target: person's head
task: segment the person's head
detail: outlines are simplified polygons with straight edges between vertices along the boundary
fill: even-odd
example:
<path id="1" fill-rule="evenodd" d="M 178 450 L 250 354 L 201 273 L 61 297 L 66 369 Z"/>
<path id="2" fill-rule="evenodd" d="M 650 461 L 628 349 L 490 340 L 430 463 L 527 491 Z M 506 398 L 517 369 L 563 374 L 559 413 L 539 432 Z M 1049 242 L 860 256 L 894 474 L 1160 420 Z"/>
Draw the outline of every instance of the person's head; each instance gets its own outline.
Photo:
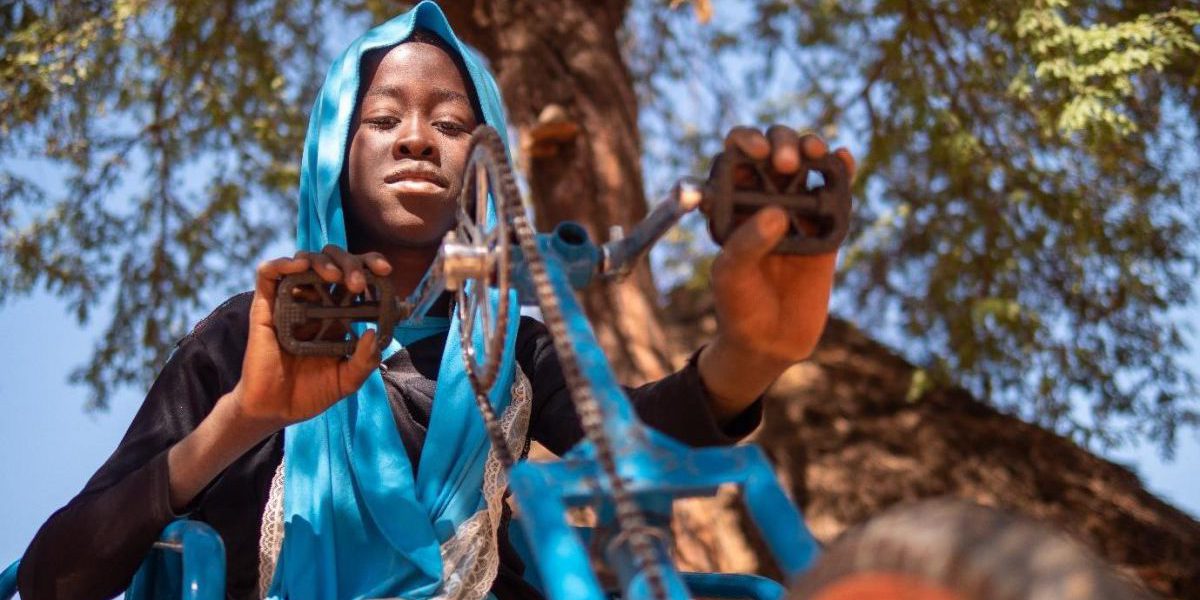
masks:
<path id="1" fill-rule="evenodd" d="M 296 242 L 297 249 L 316 252 L 331 244 L 355 251 L 374 250 L 386 252 L 407 245 L 435 249 L 441 236 L 454 222 L 454 204 L 470 134 L 450 135 L 446 117 L 460 118 L 468 130 L 477 122 L 493 126 L 506 139 L 506 118 L 500 91 L 482 58 L 457 38 L 439 7 L 432 0 L 423 0 L 410 10 L 370 29 L 351 43 L 331 64 L 310 113 L 300 168 Z M 436 183 L 447 189 L 442 193 L 419 193 L 418 185 L 390 185 L 388 176 L 415 166 L 437 172 Z M 406 135 L 434 146 L 401 144 Z M 374 110 L 389 114 L 395 121 L 374 119 Z M 464 93 L 475 105 L 451 101 Z"/>
<path id="2" fill-rule="evenodd" d="M 476 94 L 459 55 L 437 35 L 419 28 L 407 40 L 395 46 L 374 50 L 364 55 L 361 65 L 361 81 L 356 109 L 350 126 L 342 184 L 348 243 L 352 250 L 361 251 L 400 247 L 433 247 L 454 224 L 471 133 L 483 121 Z"/>

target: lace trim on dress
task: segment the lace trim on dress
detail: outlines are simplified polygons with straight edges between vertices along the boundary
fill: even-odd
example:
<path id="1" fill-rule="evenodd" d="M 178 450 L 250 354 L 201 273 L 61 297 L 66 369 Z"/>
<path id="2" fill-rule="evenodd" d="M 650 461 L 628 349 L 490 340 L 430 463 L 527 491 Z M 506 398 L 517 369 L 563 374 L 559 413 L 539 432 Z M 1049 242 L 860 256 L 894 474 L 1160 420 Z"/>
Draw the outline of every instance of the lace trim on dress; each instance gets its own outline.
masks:
<path id="1" fill-rule="evenodd" d="M 273 578 L 284 534 L 283 512 L 284 478 L 284 464 L 281 460 L 275 471 L 271 481 L 268 500 L 264 510 L 260 532 L 259 557 L 259 572 L 258 589 L 260 598 L 266 598 Z"/>

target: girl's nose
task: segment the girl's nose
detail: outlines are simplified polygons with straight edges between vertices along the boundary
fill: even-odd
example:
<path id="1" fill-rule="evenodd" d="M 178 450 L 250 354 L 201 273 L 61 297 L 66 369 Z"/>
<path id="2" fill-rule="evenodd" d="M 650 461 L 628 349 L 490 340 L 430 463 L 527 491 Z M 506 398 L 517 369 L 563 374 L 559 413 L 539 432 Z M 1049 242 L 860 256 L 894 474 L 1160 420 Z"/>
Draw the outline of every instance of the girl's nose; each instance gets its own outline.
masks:
<path id="1" fill-rule="evenodd" d="M 397 158 L 405 157 L 414 158 L 431 159 L 436 156 L 436 146 L 433 142 L 431 128 L 427 127 L 413 119 L 407 119 L 409 124 L 403 127 L 396 140 L 395 151 Z"/>

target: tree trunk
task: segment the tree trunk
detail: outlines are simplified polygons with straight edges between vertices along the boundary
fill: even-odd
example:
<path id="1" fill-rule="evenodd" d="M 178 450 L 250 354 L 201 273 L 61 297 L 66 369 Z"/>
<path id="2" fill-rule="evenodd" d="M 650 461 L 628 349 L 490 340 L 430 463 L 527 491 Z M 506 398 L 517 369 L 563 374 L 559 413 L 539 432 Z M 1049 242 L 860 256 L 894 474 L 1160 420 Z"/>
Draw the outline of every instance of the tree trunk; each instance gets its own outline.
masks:
<path id="1" fill-rule="evenodd" d="M 620 53 L 617 37 L 628 3 L 624 0 L 482 0 L 447 3 L 445 10 L 457 33 L 487 56 L 500 85 L 521 148 L 520 155 L 539 229 L 548 229 L 567 219 L 583 224 L 596 242 L 606 242 L 613 227 L 627 228 L 644 217 L 647 208 L 640 165 L 641 149 L 633 81 Z M 661 377 L 674 369 L 664 339 L 656 291 L 644 260 L 629 278 L 619 283 L 594 286 L 582 298 L 599 340 L 623 383 L 635 384 Z M 568 121 L 579 127 L 578 136 L 534 153 L 534 134 L 542 111 L 553 104 L 562 109 Z"/>

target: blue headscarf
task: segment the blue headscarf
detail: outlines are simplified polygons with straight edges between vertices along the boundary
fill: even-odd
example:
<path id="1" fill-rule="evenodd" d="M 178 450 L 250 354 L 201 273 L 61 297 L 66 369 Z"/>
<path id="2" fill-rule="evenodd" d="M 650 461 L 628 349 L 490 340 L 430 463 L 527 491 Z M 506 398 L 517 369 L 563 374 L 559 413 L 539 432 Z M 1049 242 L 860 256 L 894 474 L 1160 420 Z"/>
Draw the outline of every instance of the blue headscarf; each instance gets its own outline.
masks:
<path id="1" fill-rule="evenodd" d="M 415 477 L 393 417 L 381 374 L 377 371 L 360 388 L 314 419 L 290 426 L 285 431 L 284 470 L 284 539 L 270 593 L 271 598 L 365 598 L 381 597 L 426 598 L 438 591 L 443 573 L 439 547 L 459 525 L 485 505 L 481 490 L 483 469 L 490 444 L 464 371 L 456 315 L 450 322 L 419 471 Z M 340 180 L 359 89 L 362 57 L 370 50 L 393 46 L 407 39 L 416 28 L 427 29 L 443 39 L 464 62 L 486 123 L 505 133 L 505 115 L 497 85 L 475 54 L 457 39 L 437 4 L 427 1 L 371 30 L 351 44 L 332 64 L 312 111 L 302 159 L 297 245 L 299 250 L 318 251 L 327 244 L 347 246 Z M 513 345 L 518 318 L 516 298 L 510 303 L 509 334 L 499 378 L 489 397 L 498 413 L 506 407 L 514 374 Z M 405 344 L 429 333 L 428 324 L 400 325 L 392 343 L 383 353 L 385 359 Z M 482 351 L 482 341 L 477 334 L 474 344 Z M 490 206 L 489 222 L 495 218 Z"/>

